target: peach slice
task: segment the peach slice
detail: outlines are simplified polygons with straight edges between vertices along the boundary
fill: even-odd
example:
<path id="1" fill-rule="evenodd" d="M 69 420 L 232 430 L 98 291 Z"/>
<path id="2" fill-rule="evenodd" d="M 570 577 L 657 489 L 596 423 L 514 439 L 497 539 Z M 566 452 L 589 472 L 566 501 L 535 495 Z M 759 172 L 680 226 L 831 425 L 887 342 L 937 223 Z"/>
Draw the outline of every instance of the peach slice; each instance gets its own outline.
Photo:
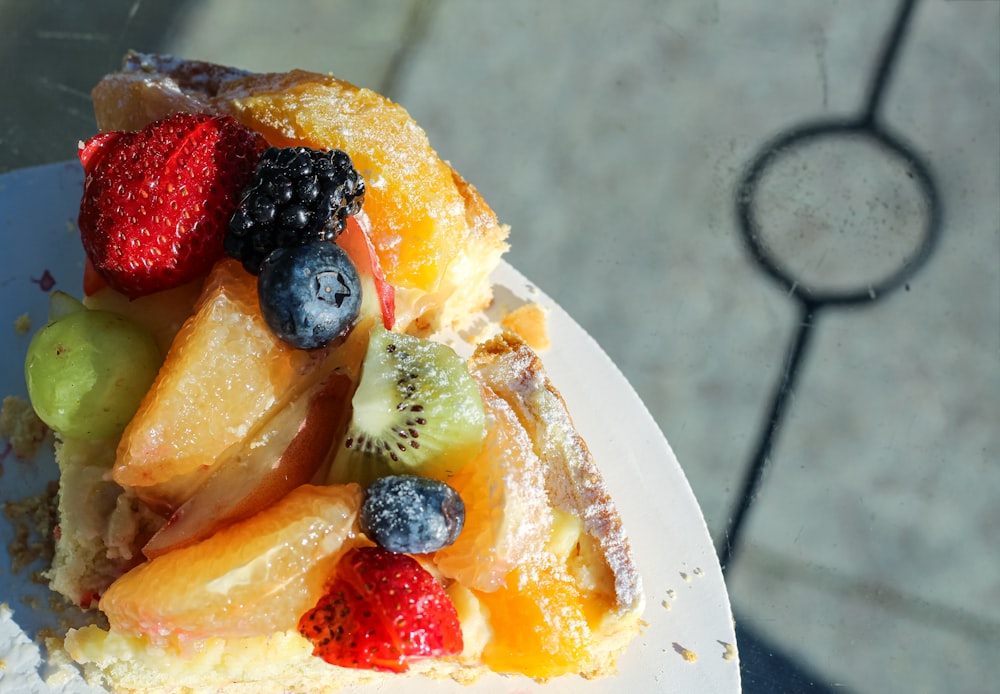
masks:
<path id="1" fill-rule="evenodd" d="M 260 313 L 255 280 L 233 259 L 222 260 L 209 276 L 193 313 L 174 338 L 162 368 L 119 443 L 113 477 L 121 485 L 134 488 L 137 495 L 156 511 L 168 517 L 197 492 L 234 446 L 238 447 L 257 434 L 271 417 L 336 370 L 356 382 L 372 325 L 382 317 L 370 261 L 362 241 L 347 251 L 362 271 L 363 290 L 372 298 L 362 304 L 362 313 L 352 332 L 342 341 L 314 351 L 296 350 L 273 335 Z"/>
<path id="2" fill-rule="evenodd" d="M 95 289 L 86 290 L 83 302 L 88 308 L 118 313 L 146 328 L 155 339 L 162 353 L 166 354 L 180 329 L 191 314 L 201 294 L 203 280 L 196 280 L 182 286 L 132 299 L 116 291 L 106 284 Z"/>
<path id="3" fill-rule="evenodd" d="M 245 520 L 228 526 L 206 540 L 162 555 L 133 569 L 111 584 L 98 605 L 107 618 L 112 630 L 127 635 L 147 637 L 153 644 L 183 649 L 193 641 L 213 637 L 236 637 L 264 635 L 296 628 L 299 617 L 318 601 L 341 553 L 359 542 L 355 524 L 362 493 L 356 485 L 319 487 L 306 484 L 292 491 L 276 504 Z"/>
<path id="4" fill-rule="evenodd" d="M 295 488 L 312 480 L 321 469 L 333 444 L 342 435 L 346 424 L 350 394 L 353 388 L 353 380 L 341 373 L 334 373 L 325 381 L 298 398 L 271 418 L 255 435 L 235 447 L 233 454 L 218 464 L 211 476 L 168 520 L 143 549 L 145 556 L 152 558 L 205 539 L 227 525 L 250 516 L 270 506 Z"/>
<path id="5" fill-rule="evenodd" d="M 153 384 L 124 433 L 119 445 L 113 475 L 118 484 L 136 488 L 137 495 L 156 509 L 173 510 L 186 500 L 211 472 L 218 458 L 231 446 L 243 440 L 264 417 L 288 400 L 293 391 L 316 366 L 320 356 L 294 349 L 274 336 L 261 317 L 256 294 L 256 281 L 234 260 L 222 260 L 211 273 L 194 313 L 179 331 Z"/>

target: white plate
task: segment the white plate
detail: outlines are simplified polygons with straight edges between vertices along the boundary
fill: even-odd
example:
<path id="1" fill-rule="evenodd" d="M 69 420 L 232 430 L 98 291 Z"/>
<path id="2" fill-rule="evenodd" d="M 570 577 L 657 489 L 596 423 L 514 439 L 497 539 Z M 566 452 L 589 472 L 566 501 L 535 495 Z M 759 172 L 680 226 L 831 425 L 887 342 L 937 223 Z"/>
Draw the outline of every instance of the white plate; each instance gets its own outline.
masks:
<path id="1" fill-rule="evenodd" d="M 541 686 L 525 679 L 490 676 L 469 688 L 449 682 L 434 683 L 435 691 L 476 692 L 624 692 L 729 693 L 741 691 L 732 615 L 723 579 L 704 520 L 690 487 L 668 443 L 630 385 L 596 343 L 569 316 L 506 263 L 496 272 L 498 303 L 534 300 L 549 306 L 552 347 L 541 355 L 553 380 L 563 393 L 578 427 L 597 458 L 629 534 L 645 586 L 647 627 L 621 659 L 619 676 L 593 681 L 565 677 Z M 0 175 L 0 291 L 4 292 L 0 320 L 0 354 L 8 367 L 0 374 L 0 395 L 25 395 L 22 366 L 30 336 L 14 331 L 15 318 L 27 313 L 35 330 L 45 322 L 49 290 L 54 287 L 79 296 L 84 262 L 75 223 L 82 184 L 79 164 L 70 162 Z M 13 575 L 6 549 L 0 560 L 0 603 L 7 603 L 15 615 L 0 620 L 0 691 L 89 691 L 77 677 L 63 683 L 61 675 L 42 682 L 52 669 L 40 660 L 31 640 L 47 627 L 60 628 L 59 620 L 49 609 L 47 589 L 31 580 L 31 571 L 41 568 L 40 563 Z M 0 500 L 5 502 L 41 492 L 57 475 L 50 451 L 45 450 L 30 462 L 17 461 L 9 452 L 1 459 Z M 397 685 L 379 691 L 410 692 L 426 689 L 426 681 L 401 679 Z M 12 538 L 11 523 L 0 521 L 0 540 L 5 549 Z"/>

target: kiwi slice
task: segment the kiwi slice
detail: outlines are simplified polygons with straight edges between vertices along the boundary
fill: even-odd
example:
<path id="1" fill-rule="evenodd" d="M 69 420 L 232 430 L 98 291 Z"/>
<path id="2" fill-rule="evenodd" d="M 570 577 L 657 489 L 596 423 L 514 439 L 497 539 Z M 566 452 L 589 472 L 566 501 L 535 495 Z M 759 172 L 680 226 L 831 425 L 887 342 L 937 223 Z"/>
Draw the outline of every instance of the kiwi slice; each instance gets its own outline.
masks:
<path id="1" fill-rule="evenodd" d="M 328 479 L 330 483 L 358 482 L 365 485 L 382 475 L 405 473 L 446 480 L 480 452 L 485 433 L 485 414 L 478 384 L 471 375 L 464 360 L 452 348 L 440 343 L 388 330 L 377 324 L 372 330 L 361 370 L 360 380 L 352 401 L 352 417 L 344 439 L 337 450 Z"/>

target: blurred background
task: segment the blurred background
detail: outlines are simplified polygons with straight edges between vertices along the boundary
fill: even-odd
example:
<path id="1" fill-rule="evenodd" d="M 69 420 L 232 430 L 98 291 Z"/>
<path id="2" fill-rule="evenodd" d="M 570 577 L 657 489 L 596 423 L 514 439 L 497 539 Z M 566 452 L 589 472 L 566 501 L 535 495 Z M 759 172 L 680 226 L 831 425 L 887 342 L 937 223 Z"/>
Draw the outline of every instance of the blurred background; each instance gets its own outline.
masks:
<path id="1" fill-rule="evenodd" d="M 739 626 L 746 692 L 989 692 L 1000 679 L 1000 194 L 1000 1 L 926 0 L 915 4 L 886 80 L 878 115 L 932 176 L 932 199 L 911 161 L 862 137 L 829 137 L 781 152 L 759 181 L 752 202 L 758 242 L 794 279 L 790 286 L 773 283 L 747 251 L 737 213 L 737 191 L 748 166 L 775 137 L 816 119 L 859 116 L 900 4 L 895 0 L 671 0 L 471 3 L 460 0 L 138 1 L 0 0 L 0 172 L 72 158 L 78 140 L 95 132 L 88 90 L 131 49 L 167 52 L 264 71 L 304 68 L 326 72 L 384 93 L 408 108 L 442 156 L 477 187 L 512 231 L 509 261 L 563 305 L 617 362 L 658 421 L 686 471 L 717 544 L 724 544 L 790 343 L 807 319 L 810 339 L 726 576 Z M 862 291 L 875 300 L 802 313 L 802 286 L 831 292 Z M 931 231 L 940 232 L 924 262 L 889 292 L 880 283 L 913 261 Z"/>

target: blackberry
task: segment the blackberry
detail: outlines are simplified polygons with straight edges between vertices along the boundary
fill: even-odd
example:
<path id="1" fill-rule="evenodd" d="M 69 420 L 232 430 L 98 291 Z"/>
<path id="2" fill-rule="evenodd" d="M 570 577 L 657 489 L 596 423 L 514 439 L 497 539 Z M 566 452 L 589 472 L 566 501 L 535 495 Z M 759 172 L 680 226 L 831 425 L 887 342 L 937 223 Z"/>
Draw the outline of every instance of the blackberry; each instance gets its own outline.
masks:
<path id="1" fill-rule="evenodd" d="M 241 262 L 250 273 L 257 275 L 264 260 L 272 251 L 321 240 L 334 240 L 343 229 L 347 217 L 360 211 L 365 193 L 365 182 L 354 168 L 348 155 L 340 150 L 321 151 L 303 147 L 282 148 L 270 147 L 260 157 L 254 177 L 244 192 L 240 204 L 231 219 L 224 239 L 225 253 Z"/>

